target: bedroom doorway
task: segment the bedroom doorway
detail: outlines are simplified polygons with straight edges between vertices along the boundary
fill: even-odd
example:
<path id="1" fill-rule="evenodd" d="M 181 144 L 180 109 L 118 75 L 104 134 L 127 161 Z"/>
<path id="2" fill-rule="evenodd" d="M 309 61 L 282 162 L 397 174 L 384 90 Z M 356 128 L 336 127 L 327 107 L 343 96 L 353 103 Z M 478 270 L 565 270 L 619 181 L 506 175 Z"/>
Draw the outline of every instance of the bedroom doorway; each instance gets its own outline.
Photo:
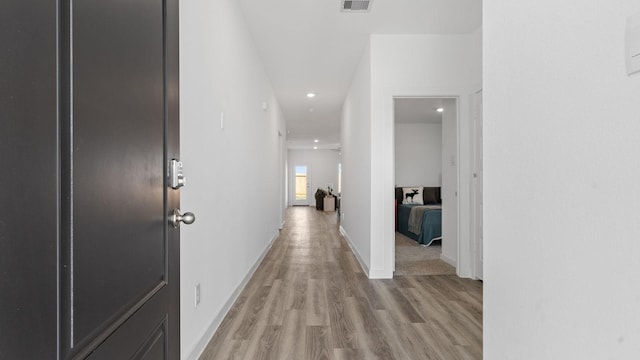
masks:
<path id="1" fill-rule="evenodd" d="M 458 99 L 454 97 L 395 97 L 394 102 L 394 123 L 395 219 L 396 226 L 395 239 L 395 275 L 437 275 L 456 274 L 456 265 L 458 253 Z"/>

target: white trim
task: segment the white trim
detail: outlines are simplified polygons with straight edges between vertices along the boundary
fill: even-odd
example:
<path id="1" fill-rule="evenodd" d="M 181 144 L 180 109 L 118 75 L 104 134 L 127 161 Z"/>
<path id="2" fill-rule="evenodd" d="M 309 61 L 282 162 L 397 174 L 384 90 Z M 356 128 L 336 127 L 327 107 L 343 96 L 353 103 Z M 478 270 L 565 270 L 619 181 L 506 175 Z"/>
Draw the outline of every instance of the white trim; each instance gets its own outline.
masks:
<path id="1" fill-rule="evenodd" d="M 393 273 L 390 277 L 388 272 L 389 271 L 387 271 L 383 269 L 375 269 L 370 271 L 368 278 L 371 279 L 393 279 Z"/>
<path id="2" fill-rule="evenodd" d="M 344 228 L 340 224 L 339 231 L 342 236 L 343 236 L 351 250 L 351 251 L 355 256 L 359 263 L 362 269 L 365 274 L 369 279 L 369 271 L 368 267 L 364 262 L 360 254 L 353 245 L 351 240 L 348 234 Z"/>
<path id="3" fill-rule="evenodd" d="M 229 297 L 218 314 L 213 320 L 194 348 L 187 357 L 188 360 L 195 360 L 199 359 L 222 322 L 239 296 L 242 292 L 269 251 L 275 241 L 280 236 L 279 231 L 276 231 L 265 249 L 258 258 L 254 264 L 249 270 L 247 274 Z"/>
<path id="4" fill-rule="evenodd" d="M 457 269 L 457 265 L 455 260 L 445 256 L 442 254 L 441 253 L 440 259 L 445 262 L 452 266 L 456 267 Z"/>
<path id="5" fill-rule="evenodd" d="M 283 220 L 279 227 L 279 230 L 282 230 L 284 228 L 286 221 L 287 220 Z"/>
<path id="6" fill-rule="evenodd" d="M 457 276 L 465 278 L 474 278 L 473 273 L 473 241 L 471 238 L 471 198 L 472 162 L 470 150 L 472 146 L 471 138 L 472 112 L 472 95 L 475 91 L 471 90 L 468 93 L 459 95 L 457 129 L 458 185 L 458 224 L 457 222 L 458 242 L 456 268 Z"/>
<path id="7" fill-rule="evenodd" d="M 473 95 L 472 110 L 471 114 L 472 128 L 471 134 L 472 140 L 471 153 L 472 169 L 472 173 L 478 174 L 478 177 L 472 177 L 471 182 L 471 215 L 470 222 L 473 262 L 473 278 L 483 280 L 483 269 L 481 236 L 478 231 L 478 227 L 482 228 L 482 224 L 478 225 L 478 213 L 482 214 L 481 202 L 478 202 L 478 183 L 483 183 L 478 170 L 478 151 L 482 153 L 484 149 L 478 149 L 479 132 L 478 123 L 482 126 L 482 88 L 480 87 Z"/>

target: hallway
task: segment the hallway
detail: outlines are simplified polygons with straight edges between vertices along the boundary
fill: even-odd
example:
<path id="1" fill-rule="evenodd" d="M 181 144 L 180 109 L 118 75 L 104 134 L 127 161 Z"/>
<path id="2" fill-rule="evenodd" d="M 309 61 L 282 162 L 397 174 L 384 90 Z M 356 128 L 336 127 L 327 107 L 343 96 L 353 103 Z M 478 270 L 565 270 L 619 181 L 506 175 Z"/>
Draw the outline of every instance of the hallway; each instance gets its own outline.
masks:
<path id="1" fill-rule="evenodd" d="M 229 359 L 434 359 L 482 359 L 482 283 L 461 278 L 454 275 L 434 276 L 398 276 L 393 280 L 368 280 L 346 242 L 339 233 L 335 213 L 320 212 L 310 207 L 287 208 L 285 227 L 260 266 L 229 312 L 202 355 L 200 360 Z"/>

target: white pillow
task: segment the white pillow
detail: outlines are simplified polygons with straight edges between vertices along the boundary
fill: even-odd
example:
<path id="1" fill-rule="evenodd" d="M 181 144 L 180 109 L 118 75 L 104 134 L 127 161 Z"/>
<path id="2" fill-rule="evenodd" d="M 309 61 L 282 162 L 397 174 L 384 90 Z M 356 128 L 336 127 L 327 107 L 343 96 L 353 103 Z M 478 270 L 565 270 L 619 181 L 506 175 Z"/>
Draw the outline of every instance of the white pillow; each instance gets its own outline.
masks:
<path id="1" fill-rule="evenodd" d="M 402 203 L 405 204 L 423 204 L 423 187 L 405 187 L 407 188 L 403 188 L 403 199 Z"/>

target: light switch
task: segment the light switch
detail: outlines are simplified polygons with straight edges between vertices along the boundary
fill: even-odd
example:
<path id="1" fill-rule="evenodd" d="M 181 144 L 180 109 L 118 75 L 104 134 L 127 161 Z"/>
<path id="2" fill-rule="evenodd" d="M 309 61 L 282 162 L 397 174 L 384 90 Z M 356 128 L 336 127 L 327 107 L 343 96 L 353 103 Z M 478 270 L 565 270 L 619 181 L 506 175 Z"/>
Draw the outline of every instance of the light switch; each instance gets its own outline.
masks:
<path id="1" fill-rule="evenodd" d="M 632 16 L 627 19 L 625 43 L 626 41 L 626 57 L 627 73 L 630 75 L 637 72 L 640 72 L 640 13 L 639 13 Z"/>

